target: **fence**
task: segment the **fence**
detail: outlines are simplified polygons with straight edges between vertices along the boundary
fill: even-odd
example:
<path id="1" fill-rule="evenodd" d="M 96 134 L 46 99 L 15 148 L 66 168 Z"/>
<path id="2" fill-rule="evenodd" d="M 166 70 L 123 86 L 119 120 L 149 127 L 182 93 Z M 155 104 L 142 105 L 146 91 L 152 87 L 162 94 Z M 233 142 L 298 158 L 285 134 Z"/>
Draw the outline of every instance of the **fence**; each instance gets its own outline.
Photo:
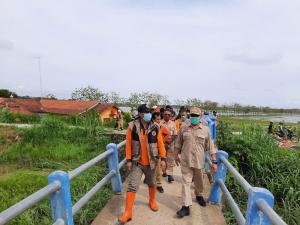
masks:
<path id="1" fill-rule="evenodd" d="M 7 223 L 25 211 L 49 196 L 50 196 L 50 201 L 53 220 L 55 225 L 73 225 L 73 216 L 106 184 L 111 181 L 113 192 L 117 193 L 122 191 L 122 183 L 120 173 L 120 168 L 122 168 L 126 162 L 125 158 L 119 164 L 118 151 L 119 149 L 125 146 L 125 140 L 119 144 L 110 144 L 106 146 L 106 151 L 89 161 L 68 173 L 61 171 L 55 171 L 48 176 L 48 185 L 2 212 L 0 214 L 0 225 L 6 224 Z M 108 158 L 109 173 L 100 181 L 76 203 L 72 206 L 70 187 L 70 181 L 75 178 L 88 169 L 106 158 Z"/>
<path id="2" fill-rule="evenodd" d="M 220 204 L 222 195 L 224 195 L 239 225 L 269 225 L 270 223 L 274 225 L 287 225 L 281 218 L 273 209 L 274 203 L 274 198 L 271 192 L 266 189 L 257 187 L 252 187 L 242 176 L 230 163 L 227 159 L 228 159 L 228 154 L 224 151 L 218 151 L 217 156 L 218 170 L 214 177 L 214 181 L 211 192 L 210 197 L 210 201 L 214 204 Z M 227 169 L 231 173 L 237 182 L 244 190 L 248 195 L 247 209 L 245 218 L 230 193 L 225 184 Z"/>
<path id="3" fill-rule="evenodd" d="M 5 224 L 50 195 L 50 201 L 53 220 L 55 225 L 73 225 L 73 217 L 100 189 L 109 182 L 111 182 L 113 192 L 117 193 L 122 191 L 122 183 L 120 173 L 120 169 L 126 164 L 125 158 L 119 163 L 118 153 L 119 149 L 125 146 L 125 140 L 119 144 L 108 144 L 105 152 L 70 172 L 56 171 L 52 173 L 48 176 L 48 185 L 4 211 L 0 213 L 0 225 Z M 251 186 L 228 161 L 228 154 L 223 151 L 217 151 L 218 170 L 214 177 L 214 181 L 210 196 L 210 201 L 214 204 L 220 204 L 222 195 L 224 195 L 239 225 L 269 225 L 270 223 L 274 225 L 287 225 L 273 209 L 274 199 L 272 193 L 265 189 Z M 88 169 L 108 157 L 109 173 L 100 181 L 76 203 L 72 206 L 70 187 L 70 181 L 75 178 Z M 248 194 L 247 212 L 245 218 L 230 193 L 225 184 L 227 169 L 231 173 L 236 180 Z M 206 159 L 210 165 L 211 163 L 208 157 Z"/>

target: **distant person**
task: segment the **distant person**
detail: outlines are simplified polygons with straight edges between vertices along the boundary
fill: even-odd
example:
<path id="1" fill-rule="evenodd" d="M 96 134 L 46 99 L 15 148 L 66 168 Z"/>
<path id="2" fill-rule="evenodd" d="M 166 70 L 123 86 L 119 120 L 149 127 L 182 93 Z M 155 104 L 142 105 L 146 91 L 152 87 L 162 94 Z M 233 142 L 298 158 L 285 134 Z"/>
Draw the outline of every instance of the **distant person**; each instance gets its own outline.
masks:
<path id="1" fill-rule="evenodd" d="M 218 121 L 218 116 L 219 118 L 217 111 L 213 111 L 213 115 L 215 118 L 215 122 L 214 120 L 215 123 L 216 128 L 217 127 Z"/>
<path id="2" fill-rule="evenodd" d="M 190 116 L 190 109 L 188 107 L 186 111 L 187 113 L 187 117 L 189 120 Z"/>
<path id="3" fill-rule="evenodd" d="M 176 112 L 173 110 L 171 110 L 171 120 L 174 121 L 176 120 Z"/>
<path id="4" fill-rule="evenodd" d="M 154 112 L 152 115 L 152 119 L 155 124 L 160 127 L 160 131 L 162 135 L 164 143 L 166 144 L 166 141 L 171 137 L 170 133 L 167 128 L 163 127 L 165 126 L 160 126 L 161 119 L 160 114 L 160 112 Z M 157 191 L 161 193 L 164 193 L 164 190 L 162 184 L 162 173 L 166 171 L 162 171 L 160 164 L 160 158 L 157 166 L 156 177 L 156 183 Z"/>
<path id="5" fill-rule="evenodd" d="M 131 119 L 132 120 L 136 119 L 135 118 L 135 113 L 133 109 L 132 109 L 130 113 Z"/>
<path id="6" fill-rule="evenodd" d="M 201 118 L 201 123 L 206 126 L 209 127 L 212 122 L 209 116 L 209 113 L 205 111 L 202 117 Z"/>
<path id="7" fill-rule="evenodd" d="M 175 143 L 174 142 L 177 136 L 177 131 L 176 127 L 175 122 L 171 120 L 172 118 L 172 110 L 168 108 L 166 108 L 164 112 L 162 121 L 161 121 L 160 125 L 165 127 L 170 133 L 170 137 L 166 140 L 165 144 L 165 148 L 167 153 L 167 167 L 166 174 L 162 175 L 165 177 L 167 174 L 168 180 L 168 182 L 171 183 L 174 181 L 173 174 L 173 168 L 175 167 L 174 150 Z"/>
<path id="8" fill-rule="evenodd" d="M 270 122 L 268 128 L 268 134 L 273 134 L 273 122 Z"/>
<path id="9" fill-rule="evenodd" d="M 293 136 L 294 138 L 294 133 L 292 129 L 293 128 L 288 128 L 287 131 L 287 138 L 288 140 L 292 140 Z"/>
<path id="10" fill-rule="evenodd" d="M 163 117 L 163 113 L 164 115 L 165 108 L 161 107 L 163 108 L 160 108 L 160 114 L 162 120 Z"/>
<path id="11" fill-rule="evenodd" d="M 209 115 L 209 117 L 212 122 L 211 127 L 211 132 L 212 138 L 215 142 L 217 133 L 216 127 L 217 125 L 217 118 L 218 120 L 217 116 L 217 112 L 215 111 L 213 111 L 213 113 Z"/>
<path id="12" fill-rule="evenodd" d="M 278 136 L 282 138 L 286 137 L 285 136 L 285 127 L 283 122 L 281 121 L 279 124 L 278 132 Z"/>
<path id="13" fill-rule="evenodd" d="M 165 109 L 172 110 L 173 110 L 172 106 L 168 105 L 166 105 Z"/>
<path id="14" fill-rule="evenodd" d="M 115 128 L 119 131 L 123 130 L 123 125 L 124 121 L 122 112 L 120 111 L 122 110 L 118 110 L 117 112 L 116 119 L 116 124 Z"/>
<path id="15" fill-rule="evenodd" d="M 151 113 L 158 112 L 160 112 L 160 107 L 156 105 L 154 105 L 151 109 Z"/>
<path id="16" fill-rule="evenodd" d="M 184 106 L 180 108 L 178 116 L 176 118 L 175 123 L 177 131 L 178 132 L 179 132 L 182 125 L 188 125 L 189 121 L 187 117 L 187 110 Z"/>

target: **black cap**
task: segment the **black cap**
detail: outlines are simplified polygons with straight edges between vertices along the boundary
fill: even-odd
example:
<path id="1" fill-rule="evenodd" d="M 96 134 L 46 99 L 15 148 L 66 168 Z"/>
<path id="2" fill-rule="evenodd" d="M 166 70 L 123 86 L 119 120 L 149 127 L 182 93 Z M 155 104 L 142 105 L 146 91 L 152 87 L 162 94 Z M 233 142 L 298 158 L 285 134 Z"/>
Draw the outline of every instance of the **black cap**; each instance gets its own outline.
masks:
<path id="1" fill-rule="evenodd" d="M 150 112 L 150 108 L 146 105 L 148 104 L 142 104 L 138 106 L 138 112 L 141 113 L 149 113 Z"/>

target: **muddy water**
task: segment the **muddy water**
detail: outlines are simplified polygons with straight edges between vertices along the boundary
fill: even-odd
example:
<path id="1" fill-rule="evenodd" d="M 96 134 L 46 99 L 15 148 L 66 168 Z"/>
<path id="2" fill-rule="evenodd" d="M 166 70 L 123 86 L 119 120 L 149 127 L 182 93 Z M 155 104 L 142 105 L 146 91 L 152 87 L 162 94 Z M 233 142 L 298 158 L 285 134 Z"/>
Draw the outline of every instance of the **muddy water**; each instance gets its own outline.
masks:
<path id="1" fill-rule="evenodd" d="M 278 122 L 282 121 L 290 123 L 300 123 L 300 115 L 280 114 L 282 115 L 270 115 L 254 116 L 247 117 L 247 118 L 261 120 L 265 120 L 269 121 Z"/>

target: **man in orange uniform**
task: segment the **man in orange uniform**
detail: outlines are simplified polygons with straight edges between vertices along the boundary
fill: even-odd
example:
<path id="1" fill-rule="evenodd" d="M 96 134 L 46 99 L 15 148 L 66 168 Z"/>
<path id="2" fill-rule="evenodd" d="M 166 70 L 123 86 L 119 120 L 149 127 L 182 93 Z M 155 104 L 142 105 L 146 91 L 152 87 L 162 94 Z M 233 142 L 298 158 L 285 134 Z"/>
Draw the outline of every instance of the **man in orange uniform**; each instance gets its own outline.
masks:
<path id="1" fill-rule="evenodd" d="M 118 219 L 119 223 L 124 224 L 132 219 L 132 210 L 136 194 L 143 174 L 145 175 L 146 182 L 149 187 L 149 206 L 154 211 L 158 211 L 158 207 L 155 200 L 156 190 L 156 170 L 159 159 L 161 159 L 161 166 L 163 170 L 165 169 L 166 153 L 164 146 L 163 139 L 159 126 L 150 121 L 152 116 L 149 109 L 146 104 L 143 104 L 138 107 L 139 118 L 136 120 L 129 123 L 126 136 L 126 151 L 127 167 L 130 172 L 128 178 L 128 184 L 126 196 L 126 201 L 125 212 Z"/>
<path id="2" fill-rule="evenodd" d="M 169 131 L 171 136 L 166 140 L 165 145 L 167 153 L 167 171 L 168 182 L 171 183 L 174 181 L 173 174 L 173 168 L 175 167 L 174 148 L 174 141 L 177 135 L 177 132 L 175 122 L 171 120 L 172 113 L 170 109 L 166 108 L 163 115 L 163 120 L 162 120 L 160 125 L 165 127 Z"/>
<path id="3" fill-rule="evenodd" d="M 161 120 L 160 112 L 154 112 L 152 115 L 152 119 L 154 123 L 155 123 L 159 126 L 160 126 L 161 132 L 161 133 L 163 137 L 164 143 L 171 137 L 170 133 L 166 127 L 165 126 L 161 126 L 160 125 Z M 161 166 L 158 164 L 156 173 L 156 177 L 157 189 L 160 193 L 164 193 L 164 190 L 162 186 L 162 173 Z"/>

